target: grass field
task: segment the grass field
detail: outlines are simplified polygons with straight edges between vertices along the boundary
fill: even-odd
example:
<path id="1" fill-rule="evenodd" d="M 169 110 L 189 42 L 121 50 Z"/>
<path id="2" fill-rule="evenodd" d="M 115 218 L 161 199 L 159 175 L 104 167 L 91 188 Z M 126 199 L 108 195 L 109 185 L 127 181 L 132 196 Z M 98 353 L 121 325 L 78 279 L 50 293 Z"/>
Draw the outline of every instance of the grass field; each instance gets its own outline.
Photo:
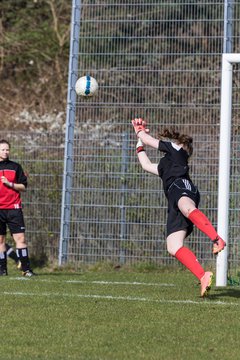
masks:
<path id="1" fill-rule="evenodd" d="M 7 277 L 1 277 L 1 339 L 0 360 L 46 360 L 77 359 L 90 360 L 99 359 L 108 360 L 162 359 L 166 360 L 195 359 L 239 359 L 240 309 L 240 287 L 213 288 L 208 298 L 202 300 L 199 295 L 199 287 L 196 280 L 190 273 L 183 271 L 174 272 L 166 271 L 139 272 L 121 270 L 114 271 L 52 272 L 41 271 L 35 279 L 23 279 L 14 268 Z"/>

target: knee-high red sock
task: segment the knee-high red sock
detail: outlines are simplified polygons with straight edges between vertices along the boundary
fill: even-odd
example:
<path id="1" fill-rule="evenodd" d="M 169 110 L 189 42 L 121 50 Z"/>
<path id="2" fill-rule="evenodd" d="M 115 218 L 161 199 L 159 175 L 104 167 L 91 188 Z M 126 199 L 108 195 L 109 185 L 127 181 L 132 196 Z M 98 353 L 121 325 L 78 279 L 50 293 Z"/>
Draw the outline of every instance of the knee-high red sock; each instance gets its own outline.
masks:
<path id="1" fill-rule="evenodd" d="M 205 272 L 201 265 L 199 263 L 194 253 L 189 249 L 185 247 L 181 247 L 176 253 L 175 256 L 178 260 L 194 274 L 199 280 L 204 276 Z"/>
<path id="2" fill-rule="evenodd" d="M 215 229 L 208 218 L 207 218 L 205 214 L 202 213 L 199 209 L 195 209 L 189 214 L 188 219 L 200 230 L 204 233 L 213 241 L 217 238 L 218 235 Z"/>

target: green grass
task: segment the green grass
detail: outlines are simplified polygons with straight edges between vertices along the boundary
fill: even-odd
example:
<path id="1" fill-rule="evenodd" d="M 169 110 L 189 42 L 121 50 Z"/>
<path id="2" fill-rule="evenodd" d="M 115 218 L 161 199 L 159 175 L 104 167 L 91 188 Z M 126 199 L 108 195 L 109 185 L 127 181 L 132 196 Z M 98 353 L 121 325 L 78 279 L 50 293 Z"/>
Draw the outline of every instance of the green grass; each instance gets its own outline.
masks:
<path id="1" fill-rule="evenodd" d="M 161 360 L 186 359 L 239 359 L 240 307 L 240 287 L 213 288 L 208 298 L 202 300 L 199 295 L 199 287 L 196 280 L 190 273 L 183 271 L 174 272 L 153 270 L 148 272 L 120 270 L 103 271 L 105 270 L 75 272 L 65 271 L 45 272 L 41 270 L 35 279 L 23 279 L 15 270 L 11 269 L 8 277 L 1 277 L 1 340 L 0 359 L 9 360 L 54 360 L 68 359 L 89 360 L 117 360 L 154 359 Z"/>

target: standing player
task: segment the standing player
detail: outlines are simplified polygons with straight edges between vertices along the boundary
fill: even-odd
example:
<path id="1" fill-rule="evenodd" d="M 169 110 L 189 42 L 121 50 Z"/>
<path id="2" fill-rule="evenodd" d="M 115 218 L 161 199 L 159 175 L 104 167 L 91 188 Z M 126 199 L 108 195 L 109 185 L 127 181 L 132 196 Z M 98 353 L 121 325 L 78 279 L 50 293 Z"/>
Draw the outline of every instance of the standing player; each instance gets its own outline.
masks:
<path id="1" fill-rule="evenodd" d="M 169 131 L 167 128 L 157 139 L 149 135 L 146 126 L 146 122 L 138 118 L 132 121 L 134 129 L 139 139 L 137 145 L 137 155 L 142 168 L 147 171 L 161 177 L 163 184 L 164 192 L 168 201 L 167 238 L 167 248 L 169 253 L 174 256 L 199 279 L 201 286 L 201 297 L 205 296 L 210 289 L 212 280 L 212 272 L 205 271 L 198 261 L 194 253 L 189 249 L 183 245 L 184 239 L 193 231 L 193 224 L 210 238 L 213 243 L 213 253 L 216 254 L 223 250 L 226 244 L 217 233 L 209 220 L 198 208 L 200 197 L 198 190 L 191 180 L 189 174 L 188 160 L 192 153 L 192 138 L 173 130 Z M 143 143 L 165 153 L 165 156 L 161 158 L 159 164 L 152 163 L 146 154 Z"/>
<path id="2" fill-rule="evenodd" d="M 25 240 L 25 227 L 21 203 L 20 192 L 25 190 L 27 186 L 27 178 L 20 164 L 14 162 L 9 159 L 10 149 L 10 145 L 8 141 L 4 140 L 0 140 L 0 276 L 7 275 L 7 258 L 5 242 L 7 225 L 11 233 L 16 244 L 16 251 L 18 258 L 21 263 L 22 271 L 23 276 L 32 277 L 34 274 L 30 267 L 30 263 L 29 259 L 27 246 Z"/>

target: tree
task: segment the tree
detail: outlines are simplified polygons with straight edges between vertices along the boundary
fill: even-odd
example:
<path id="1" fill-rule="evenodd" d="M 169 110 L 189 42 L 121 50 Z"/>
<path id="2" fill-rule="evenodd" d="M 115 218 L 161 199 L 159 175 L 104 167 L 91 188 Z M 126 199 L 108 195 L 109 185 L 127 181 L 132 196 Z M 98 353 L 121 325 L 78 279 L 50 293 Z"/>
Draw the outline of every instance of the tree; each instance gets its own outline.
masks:
<path id="1" fill-rule="evenodd" d="M 71 11 L 71 2 L 60 0 L 13 0 L 15 1 L 2 0 L 0 7 L 0 78 L 2 86 L 0 90 L 1 110 L 0 114 L 2 118 L 7 118 L 21 109 L 23 104 L 27 110 L 37 110 L 40 114 L 48 111 L 52 111 L 56 108 L 60 111 L 65 110 L 67 85 L 69 44 Z"/>

